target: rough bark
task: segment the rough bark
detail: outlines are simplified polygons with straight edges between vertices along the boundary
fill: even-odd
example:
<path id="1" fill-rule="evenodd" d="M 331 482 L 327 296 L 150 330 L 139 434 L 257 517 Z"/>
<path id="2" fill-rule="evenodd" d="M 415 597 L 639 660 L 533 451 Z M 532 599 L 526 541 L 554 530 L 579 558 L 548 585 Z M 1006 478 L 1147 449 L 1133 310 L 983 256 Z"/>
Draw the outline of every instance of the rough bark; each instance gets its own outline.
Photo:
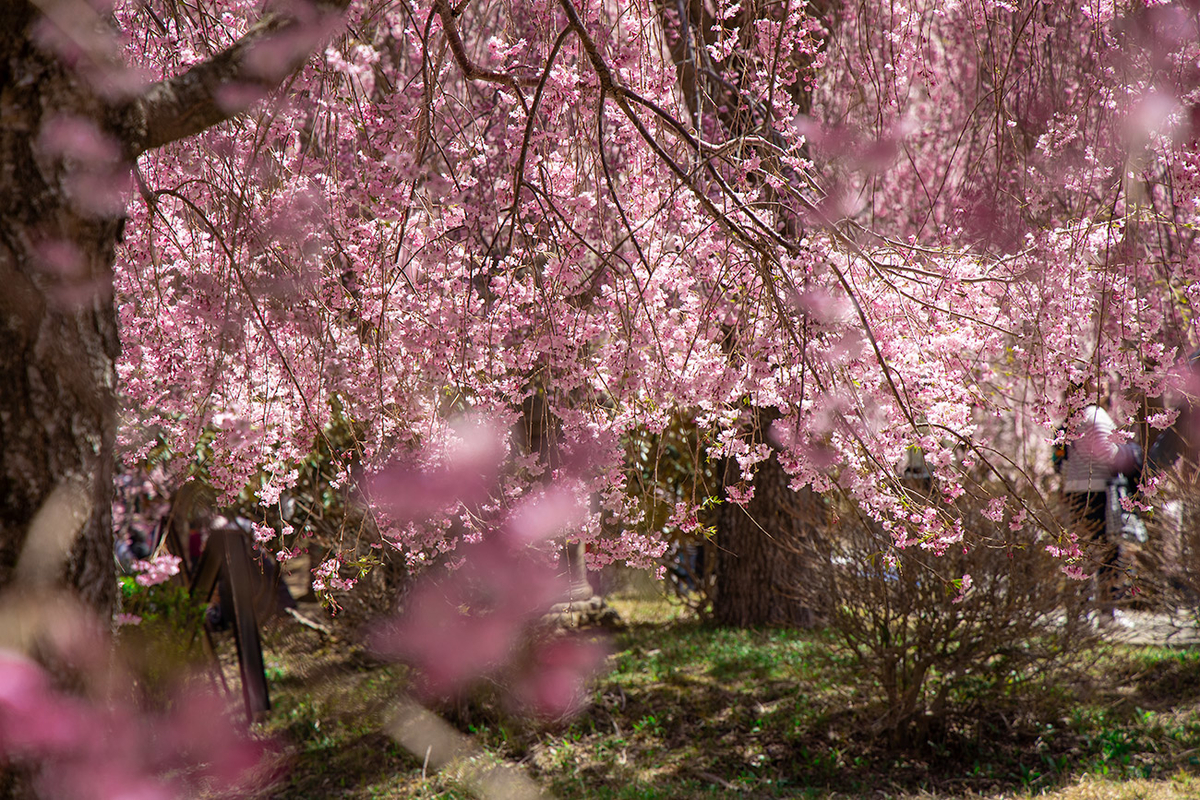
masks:
<path id="1" fill-rule="evenodd" d="M 52 156 L 41 147 L 40 131 L 61 112 L 102 121 L 105 105 L 51 54 L 33 44 L 31 30 L 37 14 L 25 3 L 5 4 L 5 23 L 0 34 L 0 401 L 0 586 L 9 586 L 31 521 L 57 487 L 72 484 L 86 486 L 86 517 L 71 546 L 62 577 L 87 604 L 103 612 L 111 608 L 116 595 L 112 569 L 111 497 L 111 457 L 114 434 L 114 361 L 118 347 L 110 274 L 122 220 L 88 212 L 72 189 L 75 166 L 70 159 Z"/>
<path id="2" fill-rule="evenodd" d="M 810 491 L 796 492 L 789 487 L 790 479 L 773 454 L 759 469 L 754 478 L 754 496 L 745 507 L 725 502 L 718 516 L 716 539 L 717 549 L 716 582 L 713 600 L 713 618 L 716 624 L 733 627 L 772 625 L 810 627 L 819 621 L 819 614 L 803 590 L 814 583 L 806 577 L 810 569 L 805 544 L 814 533 L 822 512 L 821 500 Z M 738 478 L 736 464 L 727 466 L 726 482 Z"/>
<path id="3" fill-rule="evenodd" d="M 717 516 L 717 550 L 713 607 L 713 621 L 726 626 L 779 625 L 811 626 L 818 621 L 818 613 L 800 591 L 806 583 L 806 543 L 821 512 L 821 502 L 812 492 L 792 493 L 789 478 L 773 454 L 754 477 L 755 496 L 746 508 L 727 502 Z M 701 115 L 717 119 L 727 138 L 734 138 L 760 126 L 769 139 L 774 109 L 746 101 L 737 88 L 737 81 L 727 82 L 706 56 L 706 48 L 717 40 L 714 7 L 702 0 L 659 0 L 666 42 L 677 71 L 678 85 L 695 127 L 701 128 Z M 753 24 L 766 12 L 763 4 L 749 3 L 732 18 L 723 21 L 724 35 L 737 36 L 740 28 Z M 788 89 L 801 111 L 811 107 L 811 85 L 800 80 Z M 808 3 L 807 12 L 827 19 L 841 4 L 827 0 Z M 800 220 L 790 215 L 778 221 L 789 238 L 800 239 Z M 778 414 L 760 412 L 754 428 L 764 432 Z M 727 464 L 724 479 L 726 485 L 740 481 L 737 465 Z M 732 358 L 739 346 L 732 336 L 725 344 Z"/>

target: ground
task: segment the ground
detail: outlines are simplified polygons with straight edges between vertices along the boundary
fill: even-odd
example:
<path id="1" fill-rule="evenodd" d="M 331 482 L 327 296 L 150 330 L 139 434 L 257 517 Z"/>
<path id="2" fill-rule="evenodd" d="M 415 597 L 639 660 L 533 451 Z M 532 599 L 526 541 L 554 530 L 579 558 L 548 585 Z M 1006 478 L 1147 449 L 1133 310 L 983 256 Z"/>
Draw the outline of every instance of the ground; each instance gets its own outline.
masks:
<path id="1" fill-rule="evenodd" d="M 887 797 L 918 799 L 1051 797 L 1061 800 L 1161 800 L 1200 797 L 1200 650 L 1110 643 L 1080 656 L 1090 677 L 1081 684 L 956 716 L 935 740 L 900 748 L 886 748 L 871 733 L 870 691 L 853 675 L 854 665 L 832 650 L 827 634 L 776 629 L 741 631 L 715 629 L 688 618 L 686 611 L 660 597 L 614 599 L 628 627 L 609 636 L 610 657 L 585 706 L 573 719 L 534 723 L 506 712 L 498 685 L 485 683 L 468 699 L 434 708 L 480 751 L 438 774 L 420 754 L 407 751 L 384 732 L 406 687 L 405 668 L 378 663 L 346 637 L 325 634 L 285 620 L 269 630 L 267 663 L 275 708 L 257 731 L 274 746 L 269 778 L 263 778 L 253 794 L 266 798 L 454 798 L 471 796 L 467 789 L 478 775 L 463 764 L 507 764 L 560 798 Z"/>

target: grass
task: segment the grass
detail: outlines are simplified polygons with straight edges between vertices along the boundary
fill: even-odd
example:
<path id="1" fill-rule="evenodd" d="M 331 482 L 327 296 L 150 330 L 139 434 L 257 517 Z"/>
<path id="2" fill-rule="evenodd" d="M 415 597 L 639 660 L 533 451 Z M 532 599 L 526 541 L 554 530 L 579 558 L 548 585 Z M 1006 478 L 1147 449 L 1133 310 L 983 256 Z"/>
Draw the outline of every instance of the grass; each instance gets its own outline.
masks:
<path id="1" fill-rule="evenodd" d="M 888 749 L 871 733 L 870 691 L 848 661 L 835 655 L 825 633 L 782 630 L 720 630 L 704 627 L 664 600 L 631 598 L 612 601 L 630 625 L 612 639 L 607 672 L 596 682 L 589 706 L 575 719 L 541 727 L 506 714 L 494 688 L 440 711 L 490 758 L 513 764 L 559 798 L 629 799 L 742 797 L 1019 798 L 1042 796 L 1067 800 L 1170 800 L 1200 796 L 1200 655 L 1190 650 L 1114 647 L 1088 655 L 1092 680 L 1077 687 L 1063 687 L 1052 696 L 1016 697 L 996 710 L 957 717 L 937 740 Z M 290 629 L 269 639 L 275 708 L 261 730 L 278 742 L 278 777 L 260 796 L 287 798 L 453 798 L 470 796 L 455 776 L 437 774 L 382 732 L 406 683 L 403 669 L 371 663 L 346 645 L 326 644 L 312 631 Z"/>

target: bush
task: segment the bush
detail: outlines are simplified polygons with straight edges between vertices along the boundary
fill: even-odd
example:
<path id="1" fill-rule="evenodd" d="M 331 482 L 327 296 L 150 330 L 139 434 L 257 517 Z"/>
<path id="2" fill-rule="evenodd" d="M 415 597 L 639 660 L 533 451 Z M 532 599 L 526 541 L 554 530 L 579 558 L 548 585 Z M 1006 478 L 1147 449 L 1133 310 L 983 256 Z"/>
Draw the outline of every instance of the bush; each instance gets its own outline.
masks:
<path id="1" fill-rule="evenodd" d="M 175 580 L 147 587 L 138 584 L 132 576 L 122 576 L 119 580 L 122 613 L 125 619 L 136 620 L 136 624 L 123 625 L 120 629 L 118 640 L 130 655 L 129 662 L 137 670 L 139 687 L 144 699 L 153 705 L 163 707 L 169 706 L 180 681 L 199 668 L 207 658 L 204 646 L 204 627 L 205 604 L 192 597 L 182 582 Z"/>
<path id="2" fill-rule="evenodd" d="M 811 557 L 831 568 L 813 571 L 812 599 L 820 600 L 836 642 L 852 655 L 880 713 L 873 727 L 894 744 L 935 741 L 943 738 L 954 718 L 975 717 L 1014 705 L 1036 688 L 1054 689 L 1093 634 L 1084 617 L 1089 582 L 1069 580 L 1062 572 L 1063 562 L 1046 551 L 1050 536 L 1030 523 L 1010 529 L 1010 514 L 997 523 L 984 515 L 990 487 L 982 486 L 978 497 L 963 495 L 951 510 L 962 517 L 964 538 L 940 555 L 919 545 L 897 548 L 891 536 L 844 498 L 833 502 L 823 535 L 813 538 Z M 914 492 L 914 504 L 926 501 Z"/>
<path id="3" fill-rule="evenodd" d="M 1194 465 L 1184 462 L 1160 475 L 1152 509 L 1145 515 L 1148 540 L 1143 546 L 1131 547 L 1127 562 L 1133 585 L 1138 590 L 1132 599 L 1157 611 L 1173 612 L 1182 607 L 1194 611 L 1200 601 L 1200 477 Z"/>

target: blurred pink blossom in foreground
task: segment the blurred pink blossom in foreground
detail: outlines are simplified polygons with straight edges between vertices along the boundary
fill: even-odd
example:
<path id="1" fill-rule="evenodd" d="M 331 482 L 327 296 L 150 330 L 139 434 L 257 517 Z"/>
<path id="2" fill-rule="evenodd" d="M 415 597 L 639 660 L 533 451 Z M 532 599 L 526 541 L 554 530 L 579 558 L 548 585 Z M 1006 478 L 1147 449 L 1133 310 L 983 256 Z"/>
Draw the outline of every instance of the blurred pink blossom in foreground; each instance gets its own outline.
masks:
<path id="1" fill-rule="evenodd" d="M 488 542 L 463 548 L 464 564 L 440 580 L 426 578 L 411 592 L 401 617 L 378 628 L 373 645 L 382 656 L 403 660 L 413 665 L 421 675 L 420 692 L 429 696 L 446 696 L 456 693 L 477 678 L 498 671 L 514 657 L 523 632 L 566 593 L 566 583 L 557 579 L 546 564 L 503 543 Z"/>
<path id="2" fill-rule="evenodd" d="M 443 511 L 459 502 L 470 505 L 482 502 L 494 486 L 505 452 L 503 439 L 493 425 L 481 420 L 470 420 L 459 428 L 457 441 L 439 464 L 397 463 L 384 470 L 370 482 L 370 492 L 374 501 L 395 521 L 421 520 Z"/>
<path id="3" fill-rule="evenodd" d="M 457 567 L 448 571 L 430 570 L 406 597 L 401 615 L 377 627 L 371 641 L 379 655 L 409 663 L 418 672 L 418 693 L 428 698 L 454 696 L 478 679 L 503 674 L 515 682 L 512 698 L 521 706 L 542 716 L 560 716 L 578 706 L 587 680 L 604 657 L 604 648 L 595 643 L 549 636 L 541 622 L 553 605 L 569 596 L 567 577 L 558 573 L 550 558 L 557 547 L 546 547 L 550 538 L 577 529 L 587 516 L 588 482 L 564 473 L 576 470 L 563 468 L 554 483 L 532 490 L 506 510 L 494 510 L 483 524 L 479 541 L 456 548 Z M 385 471 L 372 484 L 373 499 L 395 519 L 413 520 L 459 503 L 475 509 L 496 491 L 506 447 L 494 427 L 474 425 L 463 430 L 462 443 L 441 463 L 425 469 L 402 465 Z M 587 458 L 573 460 L 586 467 Z"/>
<path id="4" fill-rule="evenodd" d="M 513 698 L 522 707 L 541 717 L 558 718 L 578 710 L 587 691 L 587 681 L 597 672 L 608 652 L 603 642 L 575 637 L 563 637 L 544 642 L 534 653 L 530 667 L 522 673 L 513 689 Z"/>
<path id="5" fill-rule="evenodd" d="M 597 671 L 607 652 L 603 644 L 589 638 L 552 636 L 541 621 L 554 603 L 567 596 L 568 584 L 544 558 L 512 542 L 489 541 L 461 548 L 462 565 L 438 579 L 427 575 L 410 594 L 401 615 L 377 628 L 371 640 L 378 655 L 410 663 L 418 674 L 417 693 L 427 699 L 458 695 L 478 679 L 499 677 L 502 684 L 511 681 L 511 699 L 521 709 L 542 717 L 556 718 L 580 708 L 590 677 Z"/>
<path id="6" fill-rule="evenodd" d="M 260 761 L 265 749 L 230 722 L 222 699 L 208 692 L 190 689 L 179 692 L 169 710 L 153 713 L 142 711 L 125 697 L 93 698 L 68 694 L 55 688 L 46 672 L 30 659 L 12 652 L 0 650 L 0 754 L 10 764 L 35 766 L 34 786 L 44 798 L 152 800 L 189 796 L 201 785 L 210 788 L 234 788 Z"/>

